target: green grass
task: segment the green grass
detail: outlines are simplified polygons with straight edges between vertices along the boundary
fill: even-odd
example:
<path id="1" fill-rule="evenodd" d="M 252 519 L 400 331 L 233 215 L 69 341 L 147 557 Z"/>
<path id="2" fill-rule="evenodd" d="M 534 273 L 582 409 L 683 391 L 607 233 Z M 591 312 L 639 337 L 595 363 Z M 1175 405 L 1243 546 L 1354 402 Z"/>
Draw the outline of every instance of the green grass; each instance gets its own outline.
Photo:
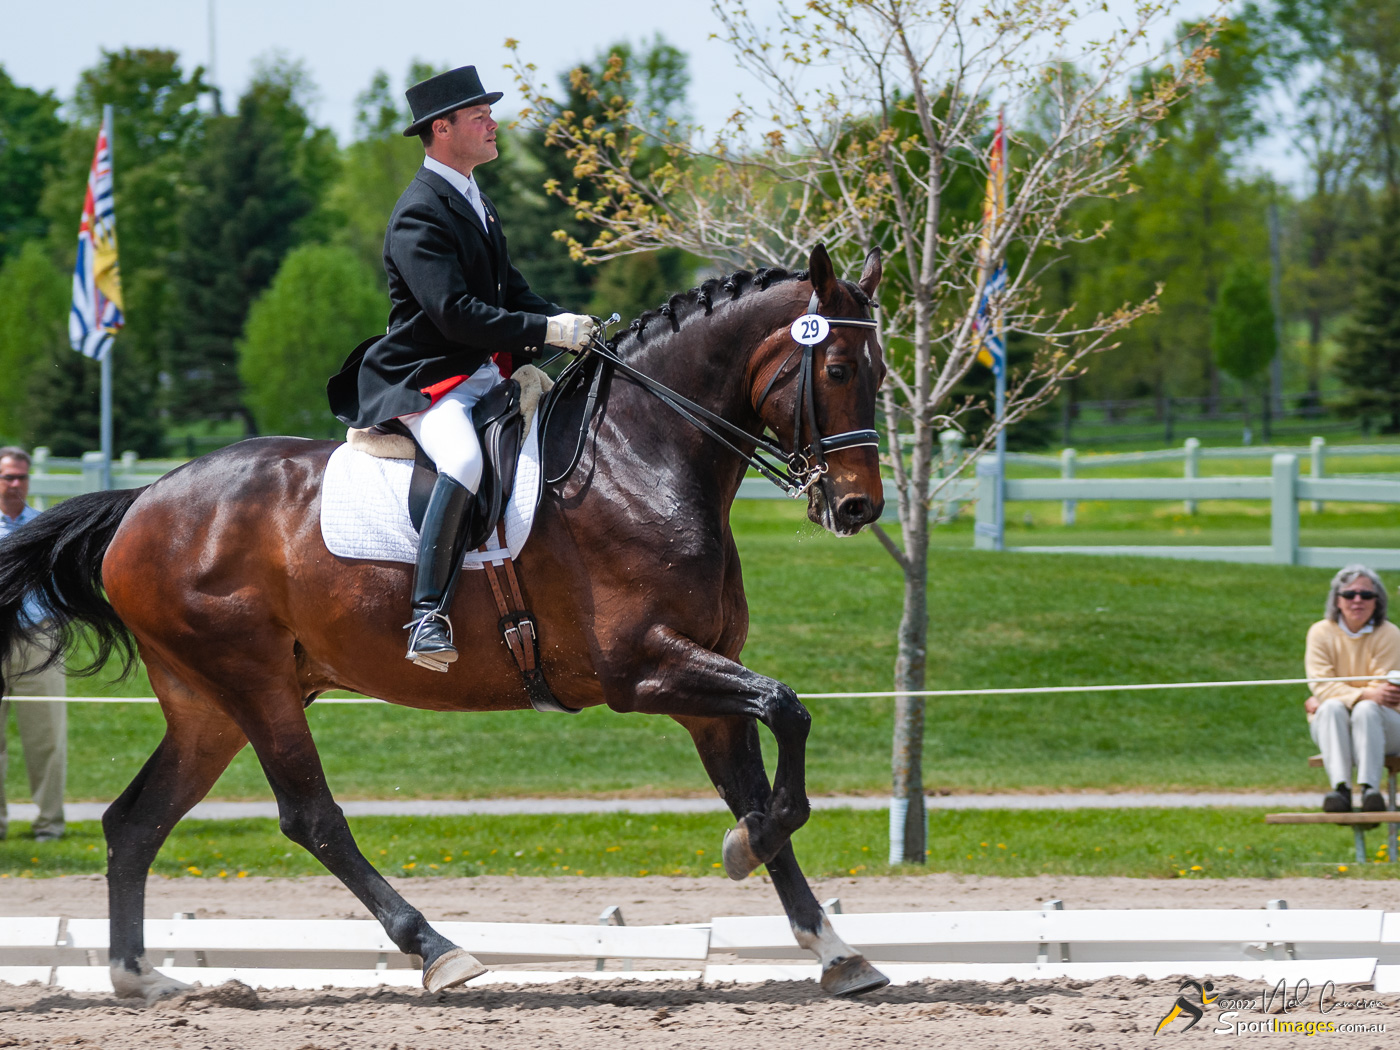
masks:
<path id="1" fill-rule="evenodd" d="M 888 823 L 884 811 L 819 810 L 793 841 L 808 875 L 872 875 L 934 871 L 973 875 L 1028 876 L 1041 874 L 1177 878 L 1273 877 L 1324 874 L 1394 879 L 1398 868 L 1384 862 L 1383 834 L 1371 834 L 1371 845 L 1382 847 L 1365 866 L 1352 862 L 1352 835 L 1336 827 L 1264 826 L 1262 809 L 1211 810 L 942 811 L 931 815 L 928 867 L 886 865 Z M 719 876 L 719 845 L 729 819 L 717 814 L 527 816 L 427 818 L 351 818 L 360 849 L 385 873 L 411 876 L 540 875 L 634 876 L 645 875 Z M 191 821 L 178 825 L 151 870 L 167 877 L 234 878 L 245 875 L 291 876 L 325 874 L 318 862 L 279 833 L 275 820 Z M 104 848 L 97 822 L 74 823 L 62 842 L 39 844 L 21 837 L 28 829 L 20 823 L 0 846 L 0 879 L 103 872 Z"/>
<path id="2" fill-rule="evenodd" d="M 1063 555 L 1007 555 L 950 549 L 935 551 L 931 561 L 928 687 L 960 688 L 1291 677 L 1300 673 L 1304 632 L 1319 615 L 1329 570 Z M 924 768 L 928 787 L 955 791 L 1095 789 L 1312 789 L 1321 781 L 1303 762 L 1313 750 L 1301 711 L 1304 686 L 1181 692 L 945 699 L 929 701 Z M 670 719 L 591 711 L 572 717 L 522 713 L 439 715 L 398 708 L 312 706 L 310 716 L 333 789 L 342 798 L 707 794 L 712 792 L 686 734 Z M 805 692 L 889 689 L 903 578 L 872 535 L 839 541 L 804 523 L 797 505 L 748 501 L 734 509 L 753 623 L 744 662 Z M 812 700 L 814 722 L 808 754 L 809 787 L 815 793 L 888 791 L 892 706 L 891 700 Z M 155 706 L 70 705 L 70 799 L 109 800 L 125 786 L 160 739 L 164 722 Z M 212 798 L 270 798 L 261 769 L 246 750 L 215 787 Z M 100 679 L 70 681 L 73 693 L 150 695 L 150 684 L 140 675 L 120 685 Z M 20 761 L 12 762 L 7 787 L 11 799 L 27 798 Z"/>

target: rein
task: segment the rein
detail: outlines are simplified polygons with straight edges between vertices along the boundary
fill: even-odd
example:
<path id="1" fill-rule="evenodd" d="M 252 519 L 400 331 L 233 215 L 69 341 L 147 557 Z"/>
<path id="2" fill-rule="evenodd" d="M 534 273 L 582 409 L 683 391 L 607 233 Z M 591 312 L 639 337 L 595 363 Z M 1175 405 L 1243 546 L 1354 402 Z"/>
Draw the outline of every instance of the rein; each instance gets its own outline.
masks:
<path id="1" fill-rule="evenodd" d="M 596 345 L 588 352 L 643 387 L 702 432 L 721 444 L 792 498 L 803 498 L 828 470 L 825 453 L 861 446 L 878 447 L 878 433 L 872 429 L 850 431 L 825 437 L 820 435 L 816 414 L 813 360 L 816 346 L 826 341 L 826 337 L 814 343 L 799 343 L 769 379 L 755 407 L 760 408 L 794 356 L 801 352 L 797 390 L 794 405 L 794 449 L 790 453 L 762 435 L 755 435 L 689 399 L 628 364 L 617 355 L 614 343 Z M 561 475 L 547 480 L 553 485 L 567 476 L 578 462 L 585 434 L 593 414 L 604 369 L 600 368 L 593 377 L 579 441 L 569 465 Z M 829 327 L 877 328 L 874 319 L 819 315 L 818 294 L 814 291 L 809 301 L 807 315 L 821 316 Z M 754 452 L 746 453 L 736 442 L 755 442 Z M 810 440 L 802 446 L 804 416 Z M 584 356 L 571 363 L 566 373 L 583 364 Z"/>

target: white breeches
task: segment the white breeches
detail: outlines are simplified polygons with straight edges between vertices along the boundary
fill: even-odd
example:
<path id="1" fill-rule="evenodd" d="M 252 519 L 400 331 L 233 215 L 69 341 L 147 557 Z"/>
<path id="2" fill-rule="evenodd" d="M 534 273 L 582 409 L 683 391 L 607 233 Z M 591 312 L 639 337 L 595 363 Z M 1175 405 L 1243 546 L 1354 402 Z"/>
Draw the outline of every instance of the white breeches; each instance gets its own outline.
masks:
<path id="1" fill-rule="evenodd" d="M 1367 784 L 1379 789 L 1382 783 L 1384 755 L 1400 753 L 1400 711 L 1369 701 L 1358 701 L 1350 711 L 1340 700 L 1332 699 L 1321 704 L 1310 725 L 1311 736 L 1321 749 L 1329 785 L 1345 782 L 1352 783 L 1350 774 L 1354 763 L 1357 769 L 1356 784 Z"/>
<path id="2" fill-rule="evenodd" d="M 471 416 L 473 406 L 503 379 L 495 362 L 489 361 L 469 377 L 443 396 L 430 409 L 400 417 L 440 472 L 448 475 L 473 493 L 479 488 L 483 470 L 483 456 Z"/>

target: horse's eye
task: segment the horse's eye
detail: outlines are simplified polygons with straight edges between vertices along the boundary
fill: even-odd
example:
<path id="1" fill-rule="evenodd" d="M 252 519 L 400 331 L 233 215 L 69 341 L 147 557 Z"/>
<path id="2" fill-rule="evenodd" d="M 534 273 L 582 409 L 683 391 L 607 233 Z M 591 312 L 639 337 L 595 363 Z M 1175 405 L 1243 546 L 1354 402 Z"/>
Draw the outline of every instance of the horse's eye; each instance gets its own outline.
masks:
<path id="1" fill-rule="evenodd" d="M 826 367 L 826 373 L 829 379 L 836 383 L 844 383 L 851 377 L 852 371 L 849 366 L 842 364 L 833 364 Z"/>

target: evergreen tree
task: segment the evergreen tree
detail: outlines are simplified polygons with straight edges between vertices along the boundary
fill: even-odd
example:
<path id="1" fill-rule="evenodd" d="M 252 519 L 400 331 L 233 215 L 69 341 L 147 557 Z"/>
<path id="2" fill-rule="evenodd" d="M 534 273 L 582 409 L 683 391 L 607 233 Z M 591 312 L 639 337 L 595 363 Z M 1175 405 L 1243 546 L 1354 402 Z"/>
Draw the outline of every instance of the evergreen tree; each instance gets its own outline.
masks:
<path id="1" fill-rule="evenodd" d="M 68 347 L 66 324 L 71 295 L 71 277 L 58 270 L 47 256 L 41 241 L 32 239 L 0 269 L 0 375 L 6 378 L 0 385 L 0 443 L 30 443 L 37 435 L 43 444 L 47 439 L 36 428 L 34 409 L 27 397 L 29 378 L 49 356 L 51 351 Z"/>
<path id="2" fill-rule="evenodd" d="M 312 215 L 316 201 L 297 169 L 305 166 L 293 150 L 303 140 L 294 132 L 299 122 L 304 134 L 310 123 L 286 112 L 299 107 L 293 93 L 256 82 L 240 101 L 236 115 L 210 121 L 203 153 L 193 168 L 194 186 L 180 219 L 180 254 L 172 285 L 178 306 L 178 318 L 166 359 L 171 383 L 168 404 L 176 419 L 242 418 L 249 432 L 255 432 L 254 421 L 243 402 L 235 349 L 251 302 L 270 284 L 285 255 L 300 240 L 300 224 Z"/>
<path id="3" fill-rule="evenodd" d="M 1343 408 L 1353 415 L 1383 417 L 1383 432 L 1400 433 L 1400 199 L 1391 194 L 1386 202 L 1369 268 L 1361 276 L 1352 319 L 1341 336 L 1342 350 L 1335 362 L 1336 373 L 1349 390 Z"/>
<path id="4" fill-rule="evenodd" d="M 27 239 L 43 235 L 46 225 L 38 207 L 47 181 L 60 162 L 64 125 L 57 115 L 59 101 L 50 92 L 40 93 L 15 84 L 0 66 L 0 263 L 16 252 Z"/>
<path id="5" fill-rule="evenodd" d="M 418 138 L 402 136 L 402 130 L 412 121 L 406 107 L 392 90 L 387 73 L 377 70 L 368 87 L 357 98 L 356 139 L 345 149 L 338 176 L 327 197 L 327 209 L 337 217 L 332 241 L 353 251 L 384 288 L 388 287 L 382 260 L 387 223 L 396 202 L 423 163 L 424 153 Z M 417 62 L 410 69 L 408 84 L 414 84 L 442 72 Z M 515 239 L 512 235 L 512 256 L 516 256 Z"/>
<path id="6" fill-rule="evenodd" d="M 173 283 L 180 203 L 185 195 L 189 167 L 200 151 L 206 118 L 198 104 L 209 91 L 199 68 L 186 75 L 175 52 L 155 49 L 124 49 L 103 53 L 98 64 L 82 72 L 71 109 L 74 118 L 63 139 L 63 165 L 45 191 L 41 209 L 49 225 L 49 250 L 65 270 L 72 266 L 81 209 L 97 131 L 104 105 L 113 106 L 114 193 L 126 323 L 115 343 L 114 380 L 125 389 L 131 385 L 144 393 L 129 403 L 142 417 L 137 427 L 141 432 L 159 421 L 154 412 L 161 364 L 177 323 Z M 85 381 L 76 373 L 67 381 L 47 384 L 48 397 L 79 397 L 80 402 L 51 404 L 46 408 L 55 420 L 79 419 L 96 410 L 96 402 L 88 403 Z M 114 398 L 115 432 L 124 431 L 121 400 Z M 59 355 L 69 370 L 80 367 Z"/>
<path id="7" fill-rule="evenodd" d="M 58 456 L 75 456 L 100 448 L 100 363 L 71 350 L 66 344 L 50 349 L 28 379 L 27 392 L 32 414 L 31 443 L 47 445 Z M 157 413 L 155 392 L 141 373 L 121 366 L 121 336 L 114 343 L 113 387 L 113 438 L 116 451 L 135 450 L 143 459 L 165 455 L 164 430 Z"/>
<path id="8" fill-rule="evenodd" d="M 261 432 L 293 434 L 310 437 L 343 436 L 343 428 L 328 411 L 325 392 L 327 378 L 336 371 L 349 351 L 364 338 L 382 329 L 388 310 L 387 297 L 372 273 L 348 247 L 305 245 L 289 252 L 271 285 L 252 305 L 239 349 L 239 373 L 246 390 L 246 400 Z"/>
<path id="9" fill-rule="evenodd" d="M 587 244 L 596 233 L 575 216 L 575 211 L 550 188 L 575 184 L 574 164 L 561 148 L 551 144 L 546 130 L 498 135 L 501 158 L 482 169 L 482 184 L 500 210 L 509 238 L 512 260 L 539 294 L 569 310 L 616 309 L 626 319 L 660 304 L 668 293 L 680 290 L 689 283 L 684 257 L 666 251 L 647 258 L 653 262 L 620 260 L 592 267 L 572 258 L 559 232 Z M 578 72 L 636 102 L 638 122 L 645 126 L 662 126 L 669 120 L 685 121 L 689 77 L 686 54 L 657 36 L 639 47 L 621 41 L 558 79 L 570 88 L 556 106 L 555 115 L 570 111 L 582 119 L 604 120 L 604 105 L 585 97 L 574 74 Z M 594 288 L 608 269 L 616 269 L 603 303 Z M 660 150 L 643 152 L 637 163 L 643 167 L 660 162 Z M 617 295 L 619 283 L 641 280 L 647 284 L 626 295 Z M 675 284 L 665 274 L 682 274 Z"/>

